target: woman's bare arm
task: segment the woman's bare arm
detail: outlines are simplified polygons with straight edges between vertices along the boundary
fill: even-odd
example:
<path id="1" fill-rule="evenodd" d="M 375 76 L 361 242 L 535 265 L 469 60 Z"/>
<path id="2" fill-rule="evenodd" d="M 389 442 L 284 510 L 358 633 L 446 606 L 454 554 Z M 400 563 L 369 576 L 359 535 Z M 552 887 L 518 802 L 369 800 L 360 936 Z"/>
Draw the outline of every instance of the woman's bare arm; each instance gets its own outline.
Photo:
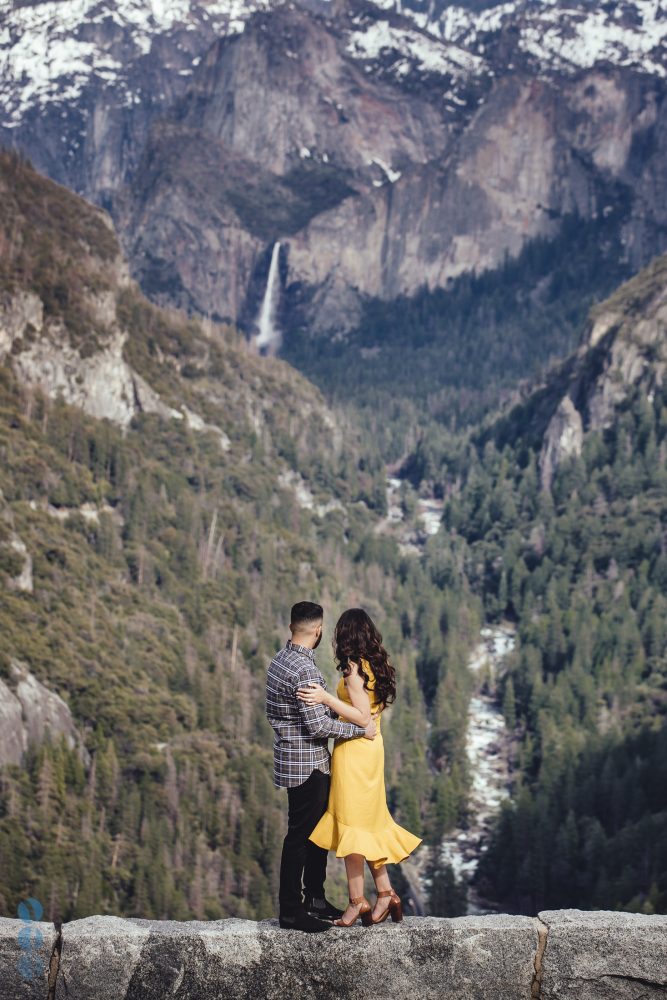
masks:
<path id="1" fill-rule="evenodd" d="M 298 695 L 302 700 L 314 703 L 320 702 L 327 705 L 340 716 L 346 720 L 364 727 L 368 725 L 371 719 L 370 700 L 367 692 L 363 685 L 363 678 L 353 666 L 353 671 L 344 679 L 352 705 L 323 690 L 319 685 L 310 685 L 306 688 L 299 689 Z"/>
<path id="2" fill-rule="evenodd" d="M 329 704 L 332 709 L 348 721 L 354 721 L 363 726 L 367 725 L 371 718 L 370 701 L 368 694 L 363 685 L 363 679 L 354 668 L 344 680 L 352 705 L 332 695 Z"/>

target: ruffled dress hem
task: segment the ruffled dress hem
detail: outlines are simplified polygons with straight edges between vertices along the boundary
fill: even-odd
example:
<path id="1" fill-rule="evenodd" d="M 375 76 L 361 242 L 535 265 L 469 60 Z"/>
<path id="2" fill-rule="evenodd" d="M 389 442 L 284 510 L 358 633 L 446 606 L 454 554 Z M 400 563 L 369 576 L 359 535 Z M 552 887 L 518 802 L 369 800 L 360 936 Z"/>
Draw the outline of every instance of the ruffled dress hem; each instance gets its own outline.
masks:
<path id="1" fill-rule="evenodd" d="M 336 857 L 344 857 L 351 854 L 360 854 L 376 868 L 386 864 L 397 864 L 404 860 L 421 844 L 423 840 L 397 824 L 390 816 L 387 826 L 378 832 L 342 824 L 327 809 L 308 838 L 313 842 L 324 849 L 336 852 Z"/>

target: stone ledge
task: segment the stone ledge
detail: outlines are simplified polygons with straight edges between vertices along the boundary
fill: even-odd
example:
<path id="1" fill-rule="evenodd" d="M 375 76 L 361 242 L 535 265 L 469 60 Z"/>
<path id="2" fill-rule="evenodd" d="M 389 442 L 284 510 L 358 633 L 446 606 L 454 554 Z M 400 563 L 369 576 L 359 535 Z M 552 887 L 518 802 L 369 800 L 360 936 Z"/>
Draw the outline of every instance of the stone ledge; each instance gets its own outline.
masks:
<path id="1" fill-rule="evenodd" d="M 316 1000 L 436 1000 L 594 1000 L 667 996 L 667 916 L 646 916 L 613 911 L 544 911 L 537 918 L 503 914 L 454 918 L 406 918 L 400 926 L 387 923 L 373 928 L 333 929 L 320 936 L 280 930 L 275 920 L 257 922 L 234 919 L 209 922 L 154 921 L 95 915 L 63 925 L 60 938 L 52 924 L 33 924 L 42 931 L 37 973 L 31 982 L 22 977 L 18 963 L 22 953 L 17 934 L 25 923 L 0 917 L 0 1000 L 49 999 L 48 969 L 59 971 L 52 1000 L 232 1000 L 295 997 Z"/>
<path id="2" fill-rule="evenodd" d="M 567 909 L 541 912 L 538 917 L 547 926 L 547 942 L 542 961 L 542 1000 L 591 1000 L 610 997 L 637 1000 L 667 995 L 667 915 L 652 916 L 614 911 L 585 911 Z"/>

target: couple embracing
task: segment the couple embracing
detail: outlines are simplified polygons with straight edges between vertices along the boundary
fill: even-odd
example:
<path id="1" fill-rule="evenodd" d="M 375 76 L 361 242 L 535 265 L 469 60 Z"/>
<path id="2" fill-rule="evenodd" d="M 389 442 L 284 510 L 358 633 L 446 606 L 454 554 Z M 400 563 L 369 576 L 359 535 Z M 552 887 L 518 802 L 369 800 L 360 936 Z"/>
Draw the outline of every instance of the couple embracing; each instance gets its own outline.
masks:
<path id="1" fill-rule="evenodd" d="M 395 922 L 402 918 L 401 900 L 390 885 L 386 864 L 402 862 L 422 841 L 394 821 L 387 807 L 384 778 L 384 750 L 381 731 L 381 713 L 396 697 L 396 678 L 379 632 L 365 611 L 353 608 L 343 613 L 336 625 L 333 642 L 340 678 L 334 697 L 315 663 L 314 652 L 322 638 L 323 610 L 320 605 L 304 601 L 292 606 L 290 626 L 291 638 L 274 657 L 267 672 L 266 715 L 274 731 L 274 785 L 288 788 L 288 828 L 282 850 L 279 897 L 279 926 L 308 932 L 327 931 L 332 925 L 350 927 L 360 918 L 365 926 L 384 921 L 390 915 Z M 350 902 L 344 912 L 326 901 L 324 888 L 328 850 L 345 859 Z M 369 867 L 378 893 L 374 907 L 364 897 L 364 861 Z M 336 738 L 332 757 L 329 753 L 328 737 Z"/>

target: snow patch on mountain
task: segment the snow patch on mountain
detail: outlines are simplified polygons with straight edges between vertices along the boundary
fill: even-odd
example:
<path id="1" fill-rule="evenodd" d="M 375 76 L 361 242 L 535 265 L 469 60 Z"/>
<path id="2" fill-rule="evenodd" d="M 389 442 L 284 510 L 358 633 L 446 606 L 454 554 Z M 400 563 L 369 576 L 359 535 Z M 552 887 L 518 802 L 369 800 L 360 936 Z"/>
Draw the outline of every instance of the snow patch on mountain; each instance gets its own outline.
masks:
<path id="1" fill-rule="evenodd" d="M 395 52 L 402 58 L 393 68 L 400 77 L 414 69 L 456 77 L 479 72 L 484 61 L 472 53 L 451 44 L 446 44 L 436 38 L 411 29 L 397 27 L 384 20 L 374 21 L 364 29 L 351 32 L 346 50 L 356 58 L 376 60 L 385 52 Z"/>
<path id="2" fill-rule="evenodd" d="M 542 69 L 561 71 L 592 67 L 601 63 L 635 67 L 650 74 L 663 77 L 667 75 L 667 59 L 665 48 L 667 33 L 667 3 L 663 0 L 633 0 L 596 7 L 558 0 L 523 0 L 519 2 L 502 3 L 476 13 L 459 6 L 448 6 L 438 19 L 429 19 L 426 14 L 403 9 L 403 13 L 412 17 L 421 27 L 445 41 L 481 53 L 497 34 L 511 25 L 518 33 L 518 50 L 535 59 Z"/>
<path id="3" fill-rule="evenodd" d="M 399 84 L 417 74 L 447 75 L 457 90 L 472 79 L 513 70 L 515 57 L 539 73 L 576 71 L 603 63 L 630 67 L 664 79 L 667 75 L 667 0 L 622 0 L 618 3 L 594 6 L 570 0 L 512 0 L 476 12 L 453 4 L 434 17 L 434 4 L 417 12 L 392 0 L 375 0 L 375 10 L 368 7 L 347 22 L 346 49 L 352 57 L 364 62 L 367 73 L 379 62 Z M 185 82 L 215 38 L 241 33 L 252 14 L 285 6 L 278 0 L 48 0 L 19 6 L 12 0 L 0 0 L 0 127 L 12 128 L 21 124 L 28 111 L 52 103 L 73 107 L 90 84 L 112 89 L 119 104 L 130 106 L 148 99 L 136 86 L 136 68 L 145 64 L 161 38 L 173 38 L 174 65 L 160 68 Z M 165 49 L 159 48 L 161 64 L 165 59 Z M 168 95 L 150 94 L 151 101 Z"/>
<path id="4" fill-rule="evenodd" d="M 369 161 L 370 165 L 375 164 L 383 171 L 386 180 L 390 183 L 394 183 L 402 176 L 401 172 L 393 169 L 381 159 L 376 156 Z M 373 181 L 374 186 L 380 186 L 385 182 L 382 180 Z"/>
<path id="5" fill-rule="evenodd" d="M 428 20 L 425 24 L 421 18 L 422 26 L 447 41 L 463 45 L 469 45 L 477 40 L 478 35 L 497 32 L 507 20 L 516 18 L 521 5 L 515 2 L 508 2 L 474 13 L 466 8 L 455 6 L 448 6 L 438 20 Z"/>
<path id="6" fill-rule="evenodd" d="M 570 67 L 590 68 L 599 63 L 606 62 L 624 66 L 636 65 L 652 75 L 664 77 L 667 73 L 664 45 L 667 35 L 667 4 L 654 0 L 641 0 L 632 5 L 632 11 L 636 16 L 631 20 L 628 15 L 627 5 L 615 5 L 613 9 L 581 10 L 552 10 L 532 19 L 522 27 L 520 47 L 526 52 L 560 70 Z"/>
<path id="7" fill-rule="evenodd" d="M 210 28 L 201 34 L 204 51 L 211 42 L 211 26 L 217 36 L 241 33 L 252 13 L 270 8 L 272 0 L 213 0 L 207 3 L 200 0 L 55 0 L 19 7 L 11 0 L 0 0 L 0 103 L 3 107 L 0 124 L 7 128 L 19 125 L 25 113 L 33 107 L 52 102 L 73 103 L 80 97 L 85 86 L 95 79 L 109 86 L 119 86 L 119 99 L 131 104 L 136 96 L 127 92 L 125 78 L 133 61 L 149 55 L 156 38 L 175 30 L 194 30 L 204 23 Z M 125 50 L 123 62 L 112 56 L 109 49 L 116 47 L 120 39 Z M 200 61 L 201 53 L 190 60 L 192 68 Z M 188 74 L 191 70 L 180 68 L 178 74 Z"/>

